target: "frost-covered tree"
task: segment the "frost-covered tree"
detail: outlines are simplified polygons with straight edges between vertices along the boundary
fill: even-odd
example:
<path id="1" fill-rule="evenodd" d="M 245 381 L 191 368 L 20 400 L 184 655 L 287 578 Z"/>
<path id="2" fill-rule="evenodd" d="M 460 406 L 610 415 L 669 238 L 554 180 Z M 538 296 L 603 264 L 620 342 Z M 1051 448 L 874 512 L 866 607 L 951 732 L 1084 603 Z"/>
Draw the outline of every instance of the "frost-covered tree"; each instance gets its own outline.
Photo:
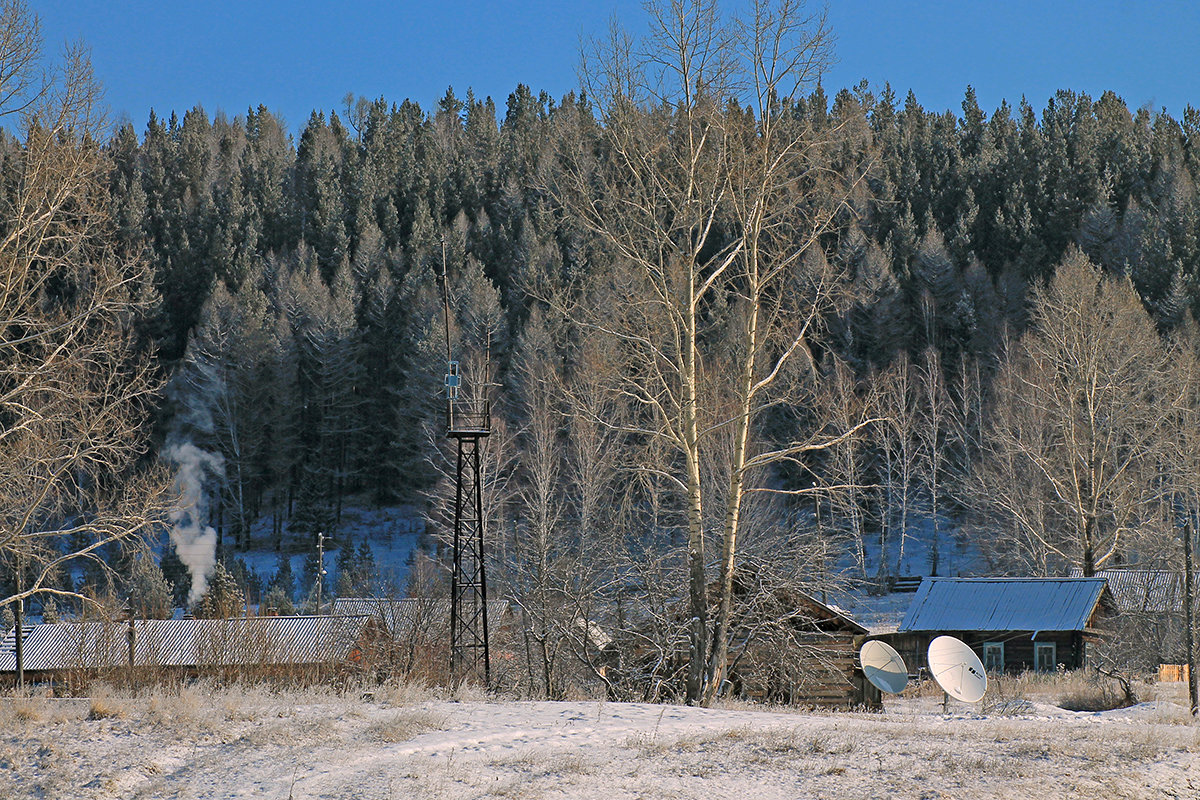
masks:
<path id="1" fill-rule="evenodd" d="M 111 566 L 99 557 L 107 546 L 151 530 L 162 518 L 170 483 L 142 460 L 149 446 L 149 416 L 160 384 L 147 353 L 138 349 L 132 326 L 150 305 L 151 293 L 145 265 L 118 245 L 106 184 L 100 92 L 83 48 L 70 48 L 59 63 L 46 62 L 37 18 L 21 1 L 0 4 L 0 117 L 4 125 L 0 231 L 0 495 L 0 603 L 41 595 L 79 595 L 60 578 L 68 569 L 90 563 L 105 571 Z"/>
<path id="2" fill-rule="evenodd" d="M 1078 566 L 1086 576 L 1138 553 L 1140 537 L 1154 532 L 1165 484 L 1158 476 L 1161 445 L 1172 408 L 1167 349 L 1128 280 L 1103 275 L 1079 250 L 1070 250 L 1048 286 L 1034 293 L 1032 328 L 1016 343 L 996 378 L 972 500 L 994 521 L 1000 536 L 992 553 L 1001 567 L 1051 572 Z"/>

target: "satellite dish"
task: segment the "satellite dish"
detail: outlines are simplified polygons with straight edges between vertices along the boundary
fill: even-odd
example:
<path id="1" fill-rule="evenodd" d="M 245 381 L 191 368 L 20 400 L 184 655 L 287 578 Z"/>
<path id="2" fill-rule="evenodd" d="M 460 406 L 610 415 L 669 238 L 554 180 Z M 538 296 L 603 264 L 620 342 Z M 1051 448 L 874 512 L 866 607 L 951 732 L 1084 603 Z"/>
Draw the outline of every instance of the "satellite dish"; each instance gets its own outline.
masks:
<path id="1" fill-rule="evenodd" d="M 939 636 L 931 642 L 928 651 L 928 662 L 930 671 L 937 682 L 948 695 L 964 702 L 972 703 L 980 701 L 986 692 L 987 680 L 982 662 L 970 647 L 956 638 L 949 636 Z"/>
<path id="2" fill-rule="evenodd" d="M 872 640 L 864 643 L 859 652 L 859 658 L 865 676 L 870 683 L 882 691 L 893 694 L 899 694 L 906 687 L 908 679 L 907 669 L 903 659 L 896 650 L 883 641 Z"/>

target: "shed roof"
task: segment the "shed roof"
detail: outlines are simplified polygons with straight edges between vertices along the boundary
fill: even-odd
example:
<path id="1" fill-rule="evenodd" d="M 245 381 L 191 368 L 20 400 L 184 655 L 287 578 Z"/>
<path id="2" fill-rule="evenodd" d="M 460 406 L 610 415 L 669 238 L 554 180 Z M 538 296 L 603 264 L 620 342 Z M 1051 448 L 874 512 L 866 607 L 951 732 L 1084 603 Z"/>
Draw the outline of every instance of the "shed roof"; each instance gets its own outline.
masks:
<path id="1" fill-rule="evenodd" d="M 328 663 L 345 658 L 362 635 L 369 616 L 329 616 L 263 617 L 225 619 L 135 620 L 134 662 L 138 666 L 168 666 L 177 667 L 253 665 L 296 665 Z M 23 642 L 24 670 L 32 671 L 123 666 L 129 663 L 128 623 L 104 622 L 77 623 L 63 622 L 28 626 Z M 0 640 L 0 672 L 16 671 L 15 630 Z"/>
<path id="2" fill-rule="evenodd" d="M 1119 610 L 1127 612 L 1142 612 L 1155 613 L 1180 612 L 1184 609 L 1183 598 L 1182 573 L 1176 571 L 1132 569 L 1097 570 L 1095 577 L 1104 578 Z M 1076 569 L 1071 572 L 1072 577 L 1082 577 L 1082 570 Z"/>
<path id="3" fill-rule="evenodd" d="M 925 578 L 899 627 L 899 632 L 920 631 L 1076 631 L 1085 629 L 1105 590 L 1104 578 Z"/>

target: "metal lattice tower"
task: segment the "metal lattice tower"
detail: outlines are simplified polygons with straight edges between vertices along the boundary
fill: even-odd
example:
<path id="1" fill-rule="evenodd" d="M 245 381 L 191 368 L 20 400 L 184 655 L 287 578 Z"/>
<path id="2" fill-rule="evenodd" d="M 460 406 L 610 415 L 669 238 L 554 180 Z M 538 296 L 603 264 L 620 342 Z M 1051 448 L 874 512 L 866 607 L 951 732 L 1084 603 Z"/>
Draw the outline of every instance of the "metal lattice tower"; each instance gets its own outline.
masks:
<path id="1" fill-rule="evenodd" d="M 450 310 L 444 238 L 442 244 L 443 265 L 441 279 L 444 303 L 446 330 L 447 373 L 445 378 L 446 396 L 447 435 L 457 443 L 456 496 L 454 510 L 453 559 L 451 578 L 450 658 L 451 679 L 455 682 L 474 679 L 490 687 L 490 659 L 484 537 L 485 523 L 482 494 L 482 445 L 490 432 L 490 404 L 486 397 L 466 399 L 458 397 L 461 381 L 457 362 L 450 358 Z"/>
<path id="2" fill-rule="evenodd" d="M 490 433 L 486 410 L 469 421 L 452 406 L 451 425 L 447 434 L 457 442 L 456 496 L 451 591 L 451 674 L 456 681 L 472 677 L 482 680 L 485 686 L 490 686 L 490 660 L 482 492 L 481 453 L 482 441 Z"/>

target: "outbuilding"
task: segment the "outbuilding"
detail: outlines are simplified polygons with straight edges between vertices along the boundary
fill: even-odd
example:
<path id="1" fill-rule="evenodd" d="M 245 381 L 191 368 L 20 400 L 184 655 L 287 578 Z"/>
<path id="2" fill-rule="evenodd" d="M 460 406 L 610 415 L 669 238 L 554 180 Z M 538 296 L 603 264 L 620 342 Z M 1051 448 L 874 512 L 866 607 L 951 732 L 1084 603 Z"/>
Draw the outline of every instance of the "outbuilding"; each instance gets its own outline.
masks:
<path id="1" fill-rule="evenodd" d="M 1060 668 L 1075 669 L 1088 664 L 1089 648 L 1102 641 L 1104 624 L 1112 617 L 1116 606 L 1103 578 L 924 578 L 896 633 L 883 637 L 903 656 L 912 673 L 926 667 L 928 642 L 940 635 L 952 635 L 966 642 L 977 653 L 989 672 L 1054 671 Z"/>
<path id="2" fill-rule="evenodd" d="M 880 703 L 879 691 L 866 680 L 858 662 L 857 649 L 868 636 L 868 630 L 840 609 L 822 602 L 797 587 L 770 582 L 754 570 L 742 568 L 735 573 L 728 669 L 721 693 L 754 701 L 823 708 L 877 708 Z M 683 697 L 690 655 L 683 635 L 665 641 L 663 633 L 652 628 L 650 620 L 638 626 L 616 627 L 603 657 L 609 690 L 615 698 L 659 702 L 668 697 Z M 670 619 L 674 631 L 686 630 L 686 606 L 681 601 L 674 605 Z M 717 586 L 710 585 L 710 619 L 717 615 Z"/>
<path id="3" fill-rule="evenodd" d="M 1179 665 L 1186 661 L 1185 591 L 1182 570 L 1121 568 L 1097 571 L 1095 577 L 1105 579 L 1119 614 L 1112 625 L 1115 633 L 1106 651 L 1113 661 L 1126 669 L 1159 672 L 1162 665 Z"/>

